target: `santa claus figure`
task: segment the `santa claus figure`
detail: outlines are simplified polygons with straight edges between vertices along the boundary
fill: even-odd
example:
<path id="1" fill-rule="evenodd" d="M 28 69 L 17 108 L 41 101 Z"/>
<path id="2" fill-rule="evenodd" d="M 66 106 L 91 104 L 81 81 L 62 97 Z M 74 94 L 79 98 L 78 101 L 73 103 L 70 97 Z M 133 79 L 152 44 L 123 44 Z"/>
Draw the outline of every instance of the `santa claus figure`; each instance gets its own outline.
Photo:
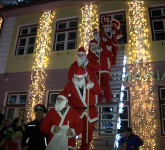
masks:
<path id="1" fill-rule="evenodd" d="M 120 27 L 120 22 L 118 20 L 114 19 L 111 21 L 111 28 L 113 32 L 112 40 L 114 44 L 115 45 L 119 44 L 118 43 L 118 41 L 122 36 L 121 32 L 119 31 Z M 116 66 L 114 65 L 116 65 L 116 61 L 117 55 L 118 46 L 116 46 L 112 49 L 113 56 L 112 59 L 112 65 Z"/>
<path id="2" fill-rule="evenodd" d="M 101 93 L 101 89 L 99 85 L 93 81 L 87 80 L 85 77 L 85 71 L 82 67 L 78 66 L 74 71 L 74 75 L 73 80 L 67 83 L 64 89 L 64 90 L 67 94 L 71 94 L 71 95 L 68 100 L 69 100 L 69 105 L 70 103 L 71 107 L 75 109 L 78 113 L 83 122 L 83 128 L 82 137 L 82 141 L 80 150 L 89 150 L 90 142 L 91 142 L 94 129 L 94 125 L 96 120 L 98 120 L 96 105 L 95 95 L 99 95 Z M 86 135 L 87 125 L 87 106 L 89 100 L 89 109 L 88 124 L 88 135 Z M 88 145 L 86 142 L 86 136 L 88 136 Z M 88 98 L 88 89 L 89 91 L 89 99 Z"/>
<path id="3" fill-rule="evenodd" d="M 96 76 L 95 72 L 99 70 L 99 67 L 97 62 L 92 62 L 88 60 L 86 56 L 86 52 L 84 48 L 85 47 L 80 47 L 78 50 L 77 55 L 77 59 L 71 66 L 68 72 L 68 79 L 71 80 L 72 80 L 74 73 L 76 67 L 80 66 L 84 69 L 86 73 L 86 78 L 89 74 L 90 78 L 96 78 Z"/>
<path id="4" fill-rule="evenodd" d="M 104 22 L 108 23 L 109 24 L 110 23 L 109 16 L 106 15 L 104 18 Z"/>
<path id="5" fill-rule="evenodd" d="M 49 143 L 47 147 L 46 146 L 46 150 L 68 150 L 75 149 L 75 136 L 81 134 L 83 129 L 83 125 L 82 121 L 79 116 L 79 115 L 76 110 L 73 109 L 68 106 L 68 96 L 65 92 L 61 92 L 58 96 L 56 100 L 55 107 L 55 109 L 52 109 L 48 111 L 42 123 L 40 128 L 43 133 L 48 134 L 49 134 Z"/>

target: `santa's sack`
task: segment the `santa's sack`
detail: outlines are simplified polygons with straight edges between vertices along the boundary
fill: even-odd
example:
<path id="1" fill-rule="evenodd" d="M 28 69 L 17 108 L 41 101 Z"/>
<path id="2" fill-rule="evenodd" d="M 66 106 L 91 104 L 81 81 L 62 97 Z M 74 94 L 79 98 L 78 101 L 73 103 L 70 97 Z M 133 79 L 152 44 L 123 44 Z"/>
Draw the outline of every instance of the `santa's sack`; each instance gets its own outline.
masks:
<path id="1" fill-rule="evenodd" d="M 68 143 L 66 134 L 67 130 L 68 128 L 69 130 L 69 126 L 67 125 L 63 125 L 65 126 L 61 126 L 61 128 L 59 132 L 54 134 L 53 138 L 51 140 L 46 148 L 46 150 L 68 150 Z"/>

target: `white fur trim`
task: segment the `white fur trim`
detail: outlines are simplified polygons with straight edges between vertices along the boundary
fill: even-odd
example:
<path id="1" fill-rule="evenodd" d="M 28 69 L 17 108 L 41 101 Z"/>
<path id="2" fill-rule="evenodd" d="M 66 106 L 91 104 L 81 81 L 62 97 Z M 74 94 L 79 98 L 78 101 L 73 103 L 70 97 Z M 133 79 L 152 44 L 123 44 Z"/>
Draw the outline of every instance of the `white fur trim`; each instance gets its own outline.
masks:
<path id="1" fill-rule="evenodd" d="M 84 52 L 79 52 L 76 54 L 85 54 L 86 56 L 86 53 Z"/>
<path id="2" fill-rule="evenodd" d="M 76 148 L 71 146 L 68 146 L 68 148 L 75 150 L 76 150 Z"/>
<path id="3" fill-rule="evenodd" d="M 114 46 L 119 46 L 117 45 L 113 43 Z"/>
<path id="4" fill-rule="evenodd" d="M 85 77 L 85 73 L 84 75 L 78 75 L 74 74 L 74 77 L 81 78 Z"/>
<path id="5" fill-rule="evenodd" d="M 56 125 L 53 125 L 51 128 L 51 133 L 54 134 L 55 134 L 54 129 Z"/>
<path id="6" fill-rule="evenodd" d="M 111 46 L 107 45 L 106 46 L 106 47 L 108 51 L 112 51 L 111 48 Z"/>
<path id="7" fill-rule="evenodd" d="M 76 136 L 75 130 L 72 128 L 70 128 L 72 132 L 72 135 L 67 137 L 72 138 Z"/>

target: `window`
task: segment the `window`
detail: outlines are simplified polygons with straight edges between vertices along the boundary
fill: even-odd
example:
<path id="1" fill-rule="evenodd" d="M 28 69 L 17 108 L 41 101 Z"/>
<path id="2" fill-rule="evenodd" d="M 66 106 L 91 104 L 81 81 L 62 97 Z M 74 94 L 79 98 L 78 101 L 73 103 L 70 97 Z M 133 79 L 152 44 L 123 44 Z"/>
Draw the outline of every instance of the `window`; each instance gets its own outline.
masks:
<path id="1" fill-rule="evenodd" d="M 122 12 L 111 13 L 105 14 L 101 14 L 100 17 L 100 28 L 101 30 L 104 18 L 106 15 L 109 16 L 110 21 L 111 19 L 115 19 L 119 21 L 121 25 L 120 30 L 120 31 L 123 36 L 123 37 L 118 40 L 119 44 L 123 44 L 127 43 L 127 39 L 126 28 L 126 21 L 125 12 L 124 11 Z"/>
<path id="2" fill-rule="evenodd" d="M 161 7 L 151 8 L 149 8 L 150 16 L 151 25 L 152 35 L 152 39 L 155 41 L 161 40 L 165 40 L 165 6 Z"/>
<path id="3" fill-rule="evenodd" d="M 162 135 L 165 135 L 165 86 L 160 86 L 162 87 L 158 87 L 159 94 L 159 98 L 160 110 L 161 112 L 160 113 L 161 121 Z"/>
<path id="4" fill-rule="evenodd" d="M 0 33 L 1 33 L 3 22 L 3 18 L 0 14 Z"/>
<path id="5" fill-rule="evenodd" d="M 35 39 L 36 37 L 37 29 L 37 25 L 35 25 L 31 26 L 21 27 L 19 32 L 17 44 L 15 54 L 16 55 L 32 54 L 34 50 Z"/>
<path id="6" fill-rule="evenodd" d="M 71 19 L 73 20 L 61 21 L 57 22 L 56 29 L 56 31 L 55 46 L 54 50 L 57 51 L 65 50 L 76 49 L 77 45 L 77 35 L 78 23 L 78 19 Z"/>
<path id="7" fill-rule="evenodd" d="M 129 98 L 129 90 L 130 89 L 126 88 L 123 93 L 124 93 L 123 101 L 124 105 L 123 111 L 124 110 L 122 114 L 120 114 L 121 124 L 121 129 L 118 130 L 119 133 L 125 133 L 125 130 L 128 126 L 129 128 L 130 122 L 130 114 L 129 109 L 130 111 L 129 106 L 130 105 Z M 116 126 L 116 122 L 112 121 L 114 120 L 118 119 L 117 118 L 116 114 L 109 114 L 107 113 L 112 113 L 117 111 L 119 109 L 115 107 L 102 107 L 101 110 L 101 112 L 105 113 L 105 112 L 108 114 L 104 114 L 100 115 L 100 119 L 102 120 L 106 120 L 106 122 L 101 123 L 100 126 L 101 129 L 112 129 L 116 128 L 113 126 Z M 113 131 L 101 131 L 100 134 L 113 134 Z M 119 94 L 113 94 L 113 98 L 115 98 L 119 97 Z"/>
<path id="8" fill-rule="evenodd" d="M 24 119 L 25 106 L 27 98 L 27 94 L 25 93 L 9 93 L 8 96 L 6 104 L 6 118 L 9 120 L 11 120 L 15 118 L 15 117 L 19 117 L 21 120 L 25 120 Z"/>
<path id="9" fill-rule="evenodd" d="M 54 107 L 58 94 L 62 91 L 50 91 L 48 97 L 48 103 L 47 107 L 48 105 L 47 110 L 54 109 Z"/>

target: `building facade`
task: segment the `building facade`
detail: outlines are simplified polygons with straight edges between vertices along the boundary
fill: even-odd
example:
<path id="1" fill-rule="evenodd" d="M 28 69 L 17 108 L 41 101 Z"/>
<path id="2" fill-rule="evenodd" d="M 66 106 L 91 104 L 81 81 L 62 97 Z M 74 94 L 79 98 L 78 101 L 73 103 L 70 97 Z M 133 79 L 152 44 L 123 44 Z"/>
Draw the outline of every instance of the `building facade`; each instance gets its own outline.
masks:
<path id="1" fill-rule="evenodd" d="M 27 104 L 29 103 L 28 99 L 30 86 L 32 82 L 32 72 L 34 64 L 33 63 L 36 57 L 35 52 L 38 45 L 37 41 L 39 28 L 40 24 L 39 23 L 41 16 L 43 12 L 53 10 L 55 13 L 51 23 L 50 24 L 51 31 L 49 35 L 50 39 L 48 46 L 50 50 L 47 55 L 48 58 L 46 62 L 47 66 L 45 70 L 45 91 L 41 102 L 46 106 L 48 110 L 53 107 L 57 96 L 60 91 L 62 91 L 65 85 L 68 81 L 67 73 L 70 66 L 76 59 L 77 55 L 77 50 L 81 43 L 81 38 L 82 12 L 81 10 L 82 6 L 91 4 L 93 2 L 75 1 L 61 1 L 53 2 L 49 1 L 45 2 L 35 3 L 35 5 L 25 4 L 20 6 L 6 7 L 0 9 L 0 14 L 3 19 L 3 24 L 0 28 L 0 102 L 1 110 L 5 115 L 7 119 L 12 119 L 17 116 L 23 120 L 27 120 Z M 154 100 L 153 104 L 154 108 L 154 118 L 155 122 L 153 126 L 155 132 L 153 135 L 155 147 L 156 150 L 161 150 L 165 149 L 164 138 L 165 140 L 165 71 L 164 67 L 165 63 L 165 4 L 163 1 L 145 1 L 144 5 L 145 11 L 145 17 L 147 24 L 146 26 L 148 30 L 148 42 L 150 46 L 150 56 L 152 83 L 153 96 Z M 140 127 L 136 125 L 133 119 L 134 114 L 132 109 L 133 105 L 131 98 L 131 93 L 130 89 L 132 86 L 131 81 L 132 75 L 135 81 L 141 74 L 135 71 L 132 73 L 133 64 L 131 64 L 131 57 L 129 45 L 129 42 L 131 38 L 129 27 L 130 27 L 129 18 L 129 6 L 127 1 L 105 1 L 101 2 L 97 2 L 97 16 L 100 29 L 104 16 L 107 15 L 112 19 L 118 19 L 121 23 L 121 28 L 120 30 L 123 36 L 119 42 L 120 47 L 125 47 L 124 52 L 127 57 L 126 75 L 124 83 L 125 87 L 123 103 L 125 104 L 124 108 L 124 112 L 121 116 L 121 129 L 118 131 L 123 135 L 125 128 L 134 126 L 134 131 L 141 136 L 140 131 Z M 100 142 L 94 144 L 95 147 L 105 146 L 106 145 Z M 151 145 L 140 148 L 144 150 L 151 149 Z M 109 133 L 102 133 L 103 136 Z M 145 123 L 141 125 L 145 127 Z"/>

